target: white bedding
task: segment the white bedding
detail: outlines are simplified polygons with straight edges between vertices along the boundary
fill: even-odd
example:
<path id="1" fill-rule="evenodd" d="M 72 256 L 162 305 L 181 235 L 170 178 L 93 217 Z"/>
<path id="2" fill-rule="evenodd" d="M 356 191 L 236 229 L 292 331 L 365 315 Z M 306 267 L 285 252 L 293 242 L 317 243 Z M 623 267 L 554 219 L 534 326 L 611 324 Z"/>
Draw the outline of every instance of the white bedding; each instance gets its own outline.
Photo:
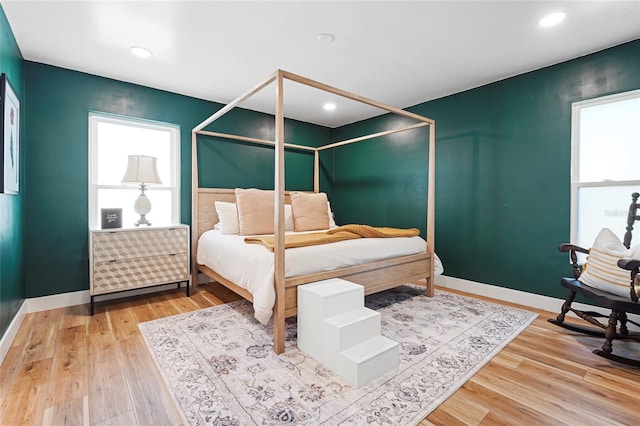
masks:
<path id="1" fill-rule="evenodd" d="M 275 290 L 273 285 L 274 267 L 274 254 L 262 246 L 244 243 L 244 236 L 223 234 L 216 229 L 203 233 L 198 242 L 197 259 L 198 264 L 206 265 L 225 278 L 246 289 L 253 295 L 254 317 L 264 325 L 270 320 L 275 300 Z M 348 240 L 324 245 L 287 249 L 285 253 L 285 277 L 290 277 L 318 272 L 406 255 L 420 253 L 426 251 L 426 243 L 420 236 L 397 238 L 372 238 Z M 434 274 L 442 274 L 443 268 L 440 259 L 434 255 Z"/>

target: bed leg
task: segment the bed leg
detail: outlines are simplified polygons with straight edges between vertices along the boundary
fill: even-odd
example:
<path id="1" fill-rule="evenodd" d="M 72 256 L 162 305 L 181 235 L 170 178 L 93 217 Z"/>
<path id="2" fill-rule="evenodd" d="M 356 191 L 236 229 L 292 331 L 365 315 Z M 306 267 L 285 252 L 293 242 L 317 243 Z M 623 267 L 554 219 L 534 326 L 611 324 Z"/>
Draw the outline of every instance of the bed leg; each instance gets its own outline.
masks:
<path id="1" fill-rule="evenodd" d="M 282 354 L 284 351 L 284 333 L 285 335 L 284 326 L 284 320 L 282 321 L 274 321 L 274 333 L 273 338 L 274 352 L 277 354 Z"/>
<path id="2" fill-rule="evenodd" d="M 273 346 L 275 354 L 283 354 L 285 347 L 285 321 L 284 312 L 280 312 L 279 313 L 277 309 L 274 313 L 273 340 Z"/>
<path id="3" fill-rule="evenodd" d="M 431 277 L 427 278 L 426 279 L 426 289 L 425 293 L 427 297 L 433 297 L 435 296 L 434 279 Z"/>

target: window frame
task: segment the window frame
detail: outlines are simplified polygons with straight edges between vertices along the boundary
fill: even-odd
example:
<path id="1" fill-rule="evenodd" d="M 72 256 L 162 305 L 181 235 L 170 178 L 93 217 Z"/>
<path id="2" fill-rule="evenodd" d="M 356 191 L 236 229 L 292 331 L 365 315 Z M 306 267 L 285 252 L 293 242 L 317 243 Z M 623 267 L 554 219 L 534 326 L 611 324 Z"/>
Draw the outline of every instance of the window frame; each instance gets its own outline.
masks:
<path id="1" fill-rule="evenodd" d="M 623 101 L 631 99 L 640 98 L 640 89 L 584 100 L 572 103 L 571 128 L 571 197 L 570 220 L 570 241 L 576 242 L 578 238 L 578 217 L 579 213 L 578 198 L 578 193 L 580 188 L 594 187 L 627 186 L 631 187 L 636 186 L 640 186 L 640 179 L 619 181 L 614 180 L 598 181 L 580 181 L 580 113 L 583 108 L 592 107 L 605 104 Z"/>
<path id="2" fill-rule="evenodd" d="M 170 132 L 170 155 L 169 164 L 170 182 L 152 186 L 154 190 L 166 190 L 171 192 L 171 224 L 181 224 L 180 210 L 180 126 L 175 124 L 151 120 L 94 111 L 90 111 L 88 117 L 88 203 L 89 229 L 101 229 L 98 208 L 98 190 L 103 189 L 133 189 L 130 184 L 113 185 L 97 184 L 98 168 L 97 147 L 98 141 L 97 128 L 99 123 L 107 123 Z M 125 171 L 123 167 L 123 176 Z"/>

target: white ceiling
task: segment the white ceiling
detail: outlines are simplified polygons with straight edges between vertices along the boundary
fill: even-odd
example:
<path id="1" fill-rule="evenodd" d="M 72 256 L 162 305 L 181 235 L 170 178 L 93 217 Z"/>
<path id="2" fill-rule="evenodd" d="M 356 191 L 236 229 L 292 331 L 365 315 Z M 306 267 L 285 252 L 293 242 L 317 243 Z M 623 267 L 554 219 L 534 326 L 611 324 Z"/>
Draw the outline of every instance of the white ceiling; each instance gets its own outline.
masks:
<path id="1" fill-rule="evenodd" d="M 403 108 L 594 52 L 640 37 L 640 1 L 333 1 L 255 1 L 57 1 L 1 0 L 2 4 L 22 54 L 25 59 L 223 103 L 233 100 L 280 68 L 394 106 Z M 289 82 L 285 87 L 285 112 L 288 117 L 332 127 L 379 115 L 381 111 Z M 272 85 L 241 105 L 246 108 L 274 113 L 274 89 Z M 537 22 L 545 14 L 557 10 L 569 12 L 564 23 L 549 29 L 538 28 Z M 127 48 L 133 45 L 143 46 L 153 51 L 153 57 L 145 60 L 132 56 Z M 323 112 L 321 104 L 329 100 L 335 101 L 339 107 L 332 113 Z M 317 36 L 323 32 L 336 36 L 332 44 L 318 43 Z"/>

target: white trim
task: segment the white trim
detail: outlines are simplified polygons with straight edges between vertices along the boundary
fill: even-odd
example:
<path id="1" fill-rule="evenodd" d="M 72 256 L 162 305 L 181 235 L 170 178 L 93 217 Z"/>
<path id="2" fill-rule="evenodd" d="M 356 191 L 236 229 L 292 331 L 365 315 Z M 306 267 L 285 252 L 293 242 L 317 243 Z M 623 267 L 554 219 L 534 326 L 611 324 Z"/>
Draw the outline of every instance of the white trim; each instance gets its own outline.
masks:
<path id="1" fill-rule="evenodd" d="M 564 300 L 551 297 L 534 294 L 526 292 L 467 280 L 443 275 L 440 275 L 435 277 L 435 284 L 442 287 L 466 292 L 487 297 L 534 308 L 553 312 L 558 311 Z"/>
<path id="2" fill-rule="evenodd" d="M 575 107 L 594 106 L 613 102 L 622 101 L 635 98 L 640 96 L 640 89 L 636 89 L 630 91 L 622 92 L 595 98 L 592 98 L 572 103 Z"/>
<path id="3" fill-rule="evenodd" d="M 54 295 L 32 298 L 28 299 L 28 309 L 27 313 L 32 313 L 90 303 L 90 297 L 89 290 L 79 291 Z M 94 302 L 98 303 L 102 301 L 111 300 L 130 297 L 138 295 L 147 294 L 172 289 L 176 289 L 178 283 L 168 283 L 168 284 L 136 289 L 120 292 L 94 296 Z M 185 284 L 181 282 L 179 287 L 183 289 Z"/>
<path id="4" fill-rule="evenodd" d="M 21 306 L 9 325 L 4 334 L 0 340 L 0 364 L 1 366 L 15 338 L 27 312 L 27 302 L 26 300 L 22 302 Z"/>
<path id="5" fill-rule="evenodd" d="M 55 309 L 85 304 L 90 302 L 89 290 L 83 290 L 85 291 L 80 291 L 57 294 L 32 298 L 27 299 L 27 307 L 28 305 L 27 313 L 32 313 Z"/>
<path id="6" fill-rule="evenodd" d="M 444 288 L 448 288 L 495 299 L 502 301 L 519 304 L 528 307 L 548 311 L 554 314 L 553 319 L 559 313 L 564 300 L 560 299 L 492 285 L 475 282 L 448 276 L 440 275 L 435 277 L 435 284 Z M 610 310 L 595 306 L 574 302 L 571 306 L 579 310 L 594 311 L 609 316 Z M 628 314 L 629 319 L 640 323 L 640 316 L 631 314 Z M 574 315 L 570 313 L 567 315 Z"/>

